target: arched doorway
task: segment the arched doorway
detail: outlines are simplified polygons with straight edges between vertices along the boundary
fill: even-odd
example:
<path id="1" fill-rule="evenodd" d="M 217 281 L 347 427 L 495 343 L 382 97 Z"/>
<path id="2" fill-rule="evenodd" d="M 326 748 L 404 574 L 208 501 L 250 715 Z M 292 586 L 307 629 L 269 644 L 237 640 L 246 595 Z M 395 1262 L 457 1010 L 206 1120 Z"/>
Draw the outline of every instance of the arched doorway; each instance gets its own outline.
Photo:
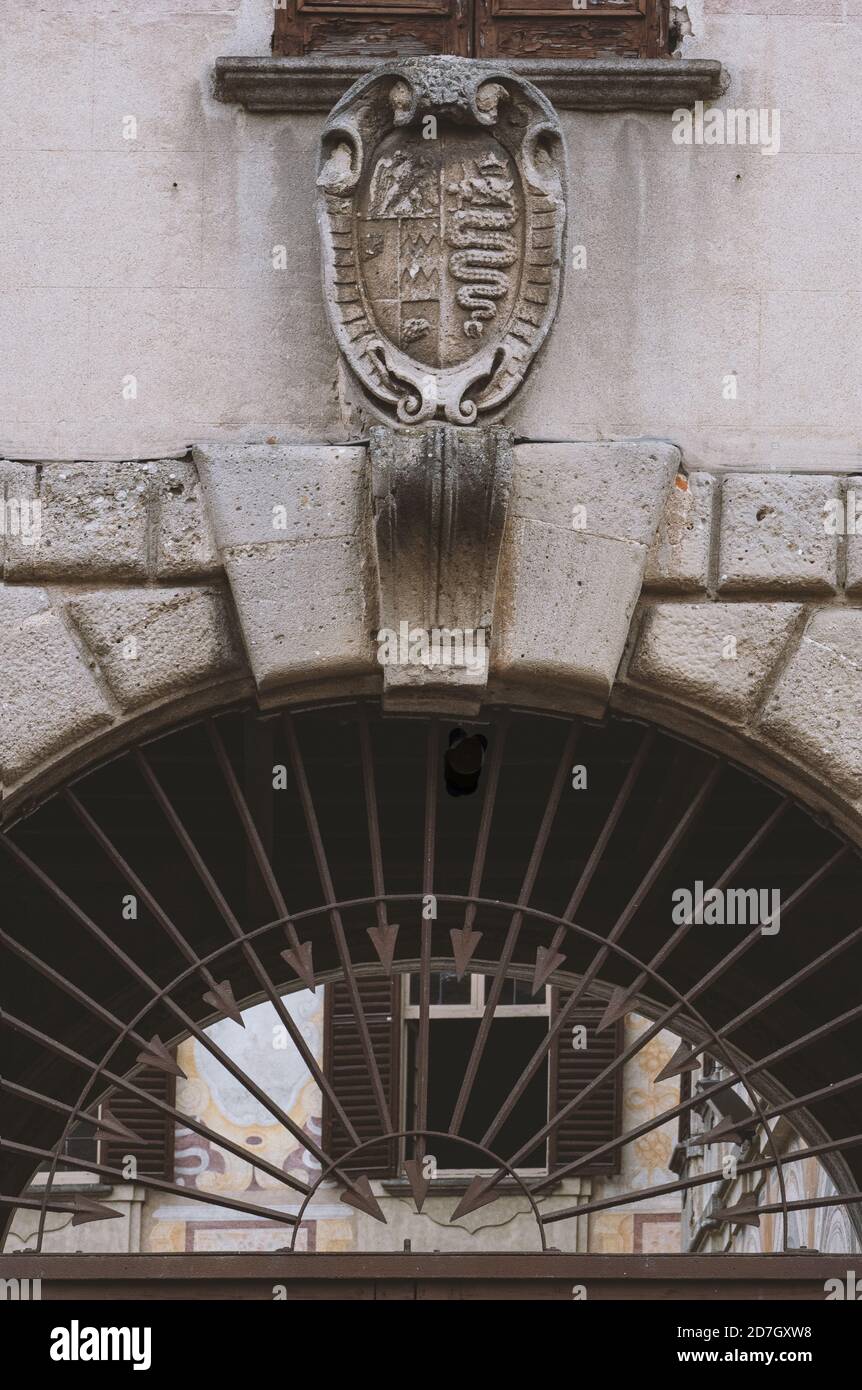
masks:
<path id="1" fill-rule="evenodd" d="M 290 1193 L 284 1244 L 293 1244 L 322 1185 L 378 1226 L 386 1218 L 371 1182 L 399 1181 L 419 1211 L 439 1172 L 460 1176 L 453 1223 L 517 1190 L 534 1217 L 533 1250 L 548 1248 L 562 1224 L 652 1197 L 650 1185 L 542 1208 L 538 1200 L 580 1173 L 610 1172 L 625 1146 L 673 1121 L 681 1124 L 706 1097 L 720 1100 L 717 1137 L 766 1136 L 749 1171 L 774 1177 L 776 1195 L 760 1214 L 779 1218 L 785 1242 L 799 1211 L 853 1207 L 862 1179 L 858 1108 L 862 934 L 854 919 L 862 873 L 856 849 L 784 794 L 716 756 L 634 720 L 585 721 L 497 708 L 460 730 L 448 720 L 385 716 L 371 700 L 267 715 L 240 708 L 183 727 L 91 770 L 6 830 L 3 848 L 3 1145 L 0 1154 L 4 1218 L 24 1201 L 40 1214 L 74 1209 L 80 1220 L 107 1214 L 80 1197 L 64 1198 L 56 1180 L 82 1122 L 98 1129 L 100 1150 L 79 1164 L 109 1179 L 123 1174 L 110 1159 L 142 1138 L 128 1117 L 150 1109 L 229 1151 L 236 1142 L 176 1108 L 168 1091 L 142 1092 L 141 1074 L 175 1075 L 173 1048 L 191 1037 L 286 1130 L 293 1158 L 275 1165 L 244 1148 L 242 1160 Z M 213 1034 L 212 1024 L 266 1001 L 323 1098 L 323 1132 L 302 1125 Z M 613 1103 L 623 1066 L 664 1030 L 683 1040 L 654 1082 L 686 1076 L 704 1053 L 720 1068 L 718 1076 L 633 1128 L 622 1123 Z M 789 1193 L 772 1129 L 779 1120 L 792 1125 L 829 1178 L 815 1200 Z M 322 984 L 330 1002 L 324 1056 L 310 1046 L 284 998 Z M 239 1203 L 150 1174 L 143 1163 L 137 1180 L 153 1190 L 258 1213 L 254 1199 Z M 618 1020 L 634 1010 L 649 1023 L 619 1046 Z M 49 1172 L 38 1193 L 27 1184 L 40 1167 Z M 681 1193 L 706 1179 L 681 1177 Z"/>

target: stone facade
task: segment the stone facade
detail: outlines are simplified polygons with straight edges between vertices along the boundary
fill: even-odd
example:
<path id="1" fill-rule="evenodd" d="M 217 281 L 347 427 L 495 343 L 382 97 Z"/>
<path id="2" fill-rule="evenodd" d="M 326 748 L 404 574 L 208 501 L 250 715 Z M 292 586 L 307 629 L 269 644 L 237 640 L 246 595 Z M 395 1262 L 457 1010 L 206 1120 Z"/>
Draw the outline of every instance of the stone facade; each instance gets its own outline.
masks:
<path id="1" fill-rule="evenodd" d="M 212 73 L 220 56 L 268 56 L 273 25 L 273 0 L 141 0 L 132 7 L 109 0 L 6 0 L 0 155 L 10 231 L 0 251 L 0 334 L 19 346 L 3 358 L 0 380 L 0 454 L 37 460 L 183 456 L 190 442 L 341 442 L 364 435 L 342 375 L 320 287 L 315 175 L 325 113 L 254 115 L 215 98 Z M 857 77 L 862 56 L 862 17 L 854 0 L 689 0 L 679 59 L 720 61 L 726 75 L 717 108 L 781 110 L 780 149 L 765 155 L 757 145 L 674 144 L 671 110 L 559 110 L 559 121 L 569 153 L 569 247 L 560 313 L 534 378 L 514 400 L 508 423 L 519 437 L 534 439 L 668 438 L 681 447 L 691 469 L 860 474 L 859 304 L 862 285 L 857 165 L 862 140 Z"/>
<path id="2" fill-rule="evenodd" d="M 862 803 L 862 768 L 845 733 L 847 715 L 860 700 L 859 651 L 862 617 L 854 604 L 851 558 L 856 536 L 836 532 L 831 520 L 848 499 L 838 479 L 790 475 L 776 480 L 686 472 L 680 451 L 654 440 L 600 444 L 519 444 L 512 450 L 496 533 L 479 532 L 475 569 L 490 638 L 486 696 L 596 715 L 611 707 L 630 708 L 738 752 L 853 829 Z M 384 687 L 373 638 L 384 607 L 377 575 L 384 560 L 374 542 L 373 468 L 368 447 L 201 446 L 194 460 L 131 464 L 5 464 L 6 500 L 23 499 L 20 533 L 7 537 L 2 601 L 13 637 L 2 653 L 4 782 L 8 815 L 100 753 L 196 708 L 216 708 L 254 691 L 262 705 L 307 700 L 310 693 L 375 693 Z M 231 1216 L 199 1219 L 175 1199 L 160 1202 L 132 1186 L 109 1197 L 125 1215 L 111 1237 L 126 1249 L 218 1248 L 236 1238 Z M 606 1251 L 667 1248 L 678 1218 L 660 1204 L 567 1226 L 564 1248 Z M 375 1223 L 344 1213 L 325 1196 L 315 1219 L 317 1248 L 340 1249 L 378 1237 Z M 686 1209 L 691 1240 L 719 1241 L 708 1212 L 735 1196 L 731 1185 Z M 801 517 L 800 535 L 810 538 L 804 569 L 779 522 L 762 525 L 775 514 Z M 566 1185 L 554 1202 L 608 1196 L 608 1183 Z M 398 1198 L 379 1194 L 404 1239 L 415 1235 Z M 444 582 L 452 624 L 477 603 Z M 662 1168 L 670 1161 L 659 1130 L 640 1161 Z M 627 1078 L 626 1091 L 666 1108 L 674 1099 Z M 47 1248 L 67 1249 L 67 1220 L 51 1217 Z M 390 619 L 411 591 L 400 580 L 386 592 Z M 737 580 L 729 590 L 722 560 L 735 547 Z M 827 1221 L 835 1249 L 847 1233 L 834 1214 Z M 501 1248 L 528 1237 L 516 1219 Z M 817 1168 L 799 1178 L 801 1192 L 822 1181 Z M 423 589 L 422 568 L 413 558 L 405 574 Z M 11 1241 L 26 1239 L 27 1215 L 22 1212 Z M 443 693 L 442 710 L 457 713 L 459 702 Z M 453 1198 L 434 1198 L 443 1219 Z M 385 564 L 397 574 L 398 547 Z"/>
<path id="3" fill-rule="evenodd" d="M 718 747 L 744 749 L 744 759 L 798 790 L 857 834 L 862 788 L 855 738 L 847 736 L 857 720 L 862 689 L 862 620 L 854 584 L 857 547 L 852 481 L 818 475 L 710 475 L 693 471 L 682 490 L 673 492 L 653 547 L 638 614 L 614 699 L 622 706 L 654 709 L 656 719 L 713 736 Z M 653 704 L 657 700 L 670 706 L 663 716 Z"/>
<path id="4" fill-rule="evenodd" d="M 54 776 L 129 738 L 133 729 L 143 732 L 183 713 L 249 691 L 250 682 L 237 628 L 201 498 L 197 473 L 191 463 L 168 461 L 151 463 L 2 465 L 5 516 L 28 521 L 6 531 L 1 602 L 7 629 L 0 710 L 0 765 L 5 802 L 16 791 L 24 802 Z"/>
<path id="5" fill-rule="evenodd" d="M 339 294 L 337 219 L 349 212 L 338 126 L 319 113 L 263 120 L 217 99 L 211 82 L 217 57 L 268 51 L 272 0 L 145 0 L 130 13 L 102 0 L 9 0 L 3 11 L 8 68 L 0 127 L 1 187 L 15 224 L 0 253 L 0 326 L 16 347 L 0 363 L 1 613 L 6 619 L 0 661 L 0 795 L 8 823 L 82 767 L 189 715 L 253 697 L 261 707 L 382 693 L 396 709 L 459 714 L 489 700 L 599 718 L 613 709 L 671 728 L 762 773 L 859 842 L 862 832 L 862 391 L 859 372 L 862 277 L 858 183 L 862 10 L 857 0 L 798 6 L 781 0 L 690 0 L 682 57 L 721 59 L 727 79 L 720 105 L 781 111 L 781 148 L 674 143 L 669 111 L 544 111 L 553 126 L 553 196 L 543 213 L 554 249 L 552 291 L 505 389 L 485 388 L 499 466 L 488 516 L 460 516 L 448 554 L 477 545 L 476 602 L 440 583 L 426 554 L 411 575 L 428 600 L 420 616 L 408 611 L 404 562 L 422 550 L 402 515 L 385 540 L 397 490 L 374 469 L 388 442 L 368 437 L 381 418 L 433 420 L 450 360 L 442 348 L 408 402 L 357 389 L 357 354 L 327 326 Z M 380 669 L 377 633 L 400 618 L 483 628 L 489 654 L 476 680 L 399 679 Z M 113 1236 L 122 1250 L 140 1245 L 143 1196 L 131 1186 Z M 445 499 L 461 496 L 440 463 L 441 493 L 413 507 L 422 524 L 448 525 Z M 149 1208 L 147 1239 L 178 1249 L 187 1221 Z M 629 1248 L 633 1232 L 619 1216 L 597 1223 L 592 1248 Z M 316 198 L 324 203 L 329 298 L 320 293 Z M 477 381 L 504 379 L 491 350 L 468 364 Z M 533 195 L 521 148 L 510 142 L 525 200 Z M 464 424 L 461 384 L 445 405 L 448 422 Z M 564 204 L 569 203 L 569 239 L 560 265 Z M 556 333 L 543 342 L 559 296 Z"/>
<path id="6" fill-rule="evenodd" d="M 835 518 L 848 515 L 849 482 L 818 476 L 715 475 L 685 469 L 680 450 L 657 441 L 601 444 L 516 444 L 493 602 L 486 698 L 596 715 L 611 707 L 635 710 L 736 754 L 800 794 L 856 834 L 862 812 L 862 764 L 846 725 L 862 711 L 862 611 L 857 607 L 856 534 L 835 530 Z M 6 813 L 136 730 L 163 726 L 187 710 L 219 706 L 253 690 L 263 704 L 383 689 L 375 638 L 381 622 L 372 531 L 371 473 L 367 446 L 272 446 L 200 446 L 194 462 L 5 464 L 6 498 L 41 502 L 39 542 L 8 535 L 0 599 L 16 637 L 0 654 L 4 691 L 0 754 Z"/>

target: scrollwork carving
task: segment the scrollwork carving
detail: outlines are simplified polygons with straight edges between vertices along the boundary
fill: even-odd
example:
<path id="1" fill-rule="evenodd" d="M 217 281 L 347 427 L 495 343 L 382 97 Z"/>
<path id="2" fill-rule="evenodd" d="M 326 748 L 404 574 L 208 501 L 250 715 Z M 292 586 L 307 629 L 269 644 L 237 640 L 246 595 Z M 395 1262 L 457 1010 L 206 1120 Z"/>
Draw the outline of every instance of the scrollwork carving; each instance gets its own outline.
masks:
<path id="1" fill-rule="evenodd" d="M 564 151 L 557 118 L 547 99 L 528 83 L 492 65 L 436 56 L 385 64 L 356 83 L 331 112 L 323 132 L 318 179 L 324 282 L 328 312 L 342 353 L 383 417 L 414 425 L 440 418 L 466 425 L 503 405 L 521 383 L 553 320 L 559 297 L 565 217 Z"/>

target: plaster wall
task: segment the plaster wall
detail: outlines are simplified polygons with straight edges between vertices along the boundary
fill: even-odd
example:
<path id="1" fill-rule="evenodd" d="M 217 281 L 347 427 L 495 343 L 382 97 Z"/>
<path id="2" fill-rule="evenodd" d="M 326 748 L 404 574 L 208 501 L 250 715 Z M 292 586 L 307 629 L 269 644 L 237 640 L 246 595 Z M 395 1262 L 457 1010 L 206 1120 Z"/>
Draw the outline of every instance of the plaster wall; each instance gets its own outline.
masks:
<path id="1" fill-rule="evenodd" d="M 80 1251 L 141 1251 L 150 1253 L 273 1252 L 288 1246 L 292 1230 L 279 1217 L 300 1210 L 295 1194 L 264 1172 L 182 1126 L 177 1126 L 174 1182 L 188 1190 L 188 1197 L 151 1191 L 129 1184 L 111 1187 L 86 1172 L 61 1175 L 62 1185 L 75 1185 L 121 1212 L 123 1220 L 73 1227 L 70 1215 L 48 1214 L 43 1248 L 53 1254 Z M 296 1238 L 297 1251 L 399 1250 L 408 1239 L 414 1251 L 531 1250 L 540 1248 L 536 1223 L 523 1194 L 514 1193 L 450 1225 L 458 1195 L 430 1195 L 419 1215 L 409 1193 L 375 1180 L 373 1189 L 387 1220 L 384 1226 L 341 1202 L 338 1185 L 324 1182 L 310 1204 Z M 179 1048 L 178 1060 L 186 1075 L 177 1088 L 177 1108 L 299 1180 L 310 1182 L 318 1175 L 311 1155 L 193 1039 Z M 282 1039 L 274 1008 L 266 1001 L 244 1011 L 244 1032 L 232 1020 L 221 1020 L 208 1031 L 283 1108 L 304 1132 L 320 1141 L 322 1096 L 293 1045 Z M 548 1244 L 571 1253 L 673 1253 L 680 1249 L 680 1199 L 660 1196 L 645 1199 L 635 1206 L 562 1221 L 548 1228 Z M 668 1166 L 677 1127 L 672 1120 L 622 1149 L 618 1174 L 607 1178 L 568 1178 L 536 1203 L 544 1213 L 675 1179 Z M 624 1128 L 628 1131 L 674 1105 L 680 1096 L 676 1080 L 654 1087 L 652 1079 L 672 1055 L 679 1040 L 665 1030 L 624 1066 Z M 323 1058 L 323 988 L 315 994 L 303 990 L 284 1000 L 319 1062 Z M 7 1254 L 33 1243 L 39 1213 L 22 1209 L 17 1212 L 5 1246 Z M 256 1218 L 199 1197 L 251 1202 L 272 1215 Z M 625 1047 L 648 1025 L 638 1014 L 626 1017 Z"/>
<path id="2" fill-rule="evenodd" d="M 345 402 L 320 286 L 314 202 L 316 148 L 323 115 L 254 115 L 212 99 L 211 74 L 217 56 L 267 54 L 273 18 L 268 0 L 0 0 L 0 453 L 19 459 L 143 459 L 182 455 L 192 441 L 345 441 L 364 427 Z M 862 8 L 857 0 L 690 0 L 683 56 L 721 59 L 730 84 L 719 105 L 780 110 L 780 152 L 769 156 L 756 147 L 675 145 L 670 114 L 562 112 L 571 169 L 570 244 L 586 248 L 586 268 L 567 273 L 560 315 L 543 360 L 506 417 L 518 434 L 535 438 L 672 437 L 691 468 L 853 472 L 860 463 L 862 237 L 858 193 L 862 138 Z M 736 374 L 736 399 L 726 399 L 726 377 Z M 287 248 L 283 270 L 272 262 L 277 247 Z"/>

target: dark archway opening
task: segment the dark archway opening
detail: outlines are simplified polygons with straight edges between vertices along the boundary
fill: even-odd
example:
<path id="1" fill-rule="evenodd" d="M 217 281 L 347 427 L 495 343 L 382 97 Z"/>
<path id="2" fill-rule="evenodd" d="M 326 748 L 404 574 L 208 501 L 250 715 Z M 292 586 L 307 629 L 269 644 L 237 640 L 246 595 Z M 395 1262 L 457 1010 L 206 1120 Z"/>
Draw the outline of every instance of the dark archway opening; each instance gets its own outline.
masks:
<path id="1" fill-rule="evenodd" d="M 2 859 L 2 1136 L 0 1194 L 16 1196 L 77 1121 L 138 1066 L 148 1039 L 170 1044 L 250 1001 L 324 980 L 350 982 L 386 978 L 385 964 L 419 975 L 420 1015 L 412 1042 L 410 1105 L 427 1129 L 439 1128 L 446 1106 L 434 1070 L 431 1017 L 420 1004 L 434 974 L 457 967 L 497 982 L 497 1008 L 507 980 L 523 986 L 588 981 L 583 997 L 594 1010 L 625 1001 L 653 1019 L 671 1016 L 673 1031 L 740 1070 L 769 1106 L 780 1108 L 811 1143 L 831 1145 L 822 1160 L 845 1193 L 862 1188 L 862 1147 L 841 1143 L 859 1130 L 862 939 L 856 918 L 862 871 L 856 850 L 782 793 L 714 755 L 639 723 L 615 718 L 600 725 L 517 711 L 493 710 L 469 728 L 489 741 L 476 795 L 447 796 L 445 762 L 450 722 L 382 715 L 372 702 L 265 716 L 241 709 L 179 729 L 89 772 L 5 831 Z M 673 915 L 679 890 L 691 890 L 693 903 L 714 884 L 766 893 L 781 915 L 760 924 L 681 921 Z M 454 1117 L 469 1115 L 494 1047 L 479 1044 L 482 1013 L 461 1033 Z M 506 1093 L 480 1121 L 509 1160 Z M 373 1115 L 380 1136 L 399 1130 L 402 1117 Z M 520 1095 L 534 1105 L 537 1082 L 526 1079 Z M 329 1101 L 338 1130 L 338 1087 Z"/>

